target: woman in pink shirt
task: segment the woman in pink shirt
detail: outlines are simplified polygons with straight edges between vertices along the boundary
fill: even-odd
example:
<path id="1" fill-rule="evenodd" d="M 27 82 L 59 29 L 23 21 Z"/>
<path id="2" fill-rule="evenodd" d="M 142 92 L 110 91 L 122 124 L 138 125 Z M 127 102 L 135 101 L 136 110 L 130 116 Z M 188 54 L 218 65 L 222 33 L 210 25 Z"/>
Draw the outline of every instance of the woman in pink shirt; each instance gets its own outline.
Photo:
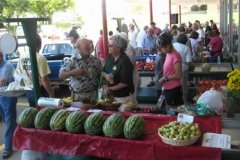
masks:
<path id="1" fill-rule="evenodd" d="M 163 84 L 164 93 L 163 91 L 163 93 L 165 97 L 165 101 L 167 108 L 175 107 L 183 104 L 182 93 L 181 81 L 182 71 L 182 60 L 180 54 L 173 48 L 172 41 L 172 36 L 169 32 L 164 32 L 158 37 L 157 42 L 157 46 L 160 51 L 167 54 L 166 57 L 163 67 L 163 77 L 158 82 Z"/>

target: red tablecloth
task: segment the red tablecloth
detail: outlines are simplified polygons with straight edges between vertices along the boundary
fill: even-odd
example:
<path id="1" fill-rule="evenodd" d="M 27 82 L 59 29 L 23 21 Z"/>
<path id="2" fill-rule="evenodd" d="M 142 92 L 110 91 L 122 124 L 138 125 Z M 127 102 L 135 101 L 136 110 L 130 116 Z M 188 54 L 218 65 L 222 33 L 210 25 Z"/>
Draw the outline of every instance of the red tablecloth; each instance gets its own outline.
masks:
<path id="1" fill-rule="evenodd" d="M 173 159 L 184 160 L 209 160 L 221 160 L 221 149 L 201 147 L 202 136 L 194 145 L 185 147 L 176 147 L 165 144 L 162 142 L 157 133 L 157 129 L 161 126 L 171 121 L 176 120 L 175 116 L 158 115 L 148 114 L 141 114 L 145 119 L 146 123 L 145 136 L 140 140 L 134 141 L 121 138 L 112 138 L 101 136 L 92 136 L 85 134 L 71 134 L 64 131 L 60 132 L 30 128 L 25 128 L 18 126 L 14 135 L 14 144 L 17 149 L 22 150 L 26 150 L 26 149 L 50 153 L 73 155 L 91 155 L 99 157 L 123 160 L 155 160 L 153 159 L 162 160 L 169 160 Z M 202 133 L 208 132 L 221 133 L 221 119 L 218 117 L 195 117 L 195 121 L 200 124 Z M 125 113 L 126 117 L 130 115 L 130 113 Z"/>

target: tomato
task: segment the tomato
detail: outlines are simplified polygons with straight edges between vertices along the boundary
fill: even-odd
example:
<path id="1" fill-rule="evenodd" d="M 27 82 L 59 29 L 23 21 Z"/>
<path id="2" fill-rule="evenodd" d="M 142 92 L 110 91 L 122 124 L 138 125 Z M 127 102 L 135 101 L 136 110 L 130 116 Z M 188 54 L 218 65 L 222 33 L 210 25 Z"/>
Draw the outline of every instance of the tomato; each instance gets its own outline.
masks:
<path id="1" fill-rule="evenodd" d="M 201 86 L 205 84 L 205 81 L 204 80 L 200 80 L 199 83 L 200 87 Z"/>
<path id="2" fill-rule="evenodd" d="M 223 80 L 222 83 L 222 85 L 227 85 L 228 81 L 229 80 Z"/>

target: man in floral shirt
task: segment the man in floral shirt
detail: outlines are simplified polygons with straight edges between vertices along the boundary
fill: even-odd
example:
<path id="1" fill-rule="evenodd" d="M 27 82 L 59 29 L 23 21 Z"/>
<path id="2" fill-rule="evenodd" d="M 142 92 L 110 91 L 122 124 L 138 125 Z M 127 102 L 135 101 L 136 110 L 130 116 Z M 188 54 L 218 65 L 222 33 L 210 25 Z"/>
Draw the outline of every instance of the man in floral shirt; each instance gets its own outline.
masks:
<path id="1" fill-rule="evenodd" d="M 91 55 L 91 54 L 93 50 L 93 43 L 90 39 L 82 38 L 84 39 L 79 39 L 76 43 L 76 47 L 79 51 L 81 58 L 76 58 L 76 56 L 72 56 L 71 58 L 64 59 L 64 63 L 61 68 L 60 70 L 59 77 L 64 80 L 69 78 L 70 79 L 69 86 L 72 91 L 75 100 L 91 99 L 93 100 L 96 98 L 100 75 L 102 70 L 102 67 L 100 59 Z"/>

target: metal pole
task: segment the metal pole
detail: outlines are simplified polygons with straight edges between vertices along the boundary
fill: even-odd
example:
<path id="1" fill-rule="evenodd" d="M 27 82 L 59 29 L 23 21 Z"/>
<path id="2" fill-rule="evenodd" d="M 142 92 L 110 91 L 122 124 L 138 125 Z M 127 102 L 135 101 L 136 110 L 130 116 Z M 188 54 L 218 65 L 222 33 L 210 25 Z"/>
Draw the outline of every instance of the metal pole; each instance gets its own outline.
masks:
<path id="1" fill-rule="evenodd" d="M 107 58 L 109 53 L 108 44 L 108 35 L 107 22 L 106 7 L 106 1 L 104 0 L 102 0 L 102 16 L 103 32 L 103 40 L 105 59 Z"/>
<path id="2" fill-rule="evenodd" d="M 229 36 L 229 47 L 231 56 L 234 56 L 233 51 L 233 45 L 232 47 L 233 41 L 232 27 L 233 25 L 232 26 L 233 22 L 233 0 L 229 0 L 229 32 L 228 30 Z"/>
<path id="3" fill-rule="evenodd" d="M 149 0 L 149 4 L 150 12 L 150 23 L 153 22 L 153 11 L 152 4 L 152 0 Z"/>
<path id="4" fill-rule="evenodd" d="M 172 25 L 171 18 L 171 0 L 169 0 L 169 25 L 171 29 L 171 23 Z"/>
<path id="5" fill-rule="evenodd" d="M 179 24 L 181 25 L 182 24 L 181 21 L 181 5 L 179 5 Z"/>

